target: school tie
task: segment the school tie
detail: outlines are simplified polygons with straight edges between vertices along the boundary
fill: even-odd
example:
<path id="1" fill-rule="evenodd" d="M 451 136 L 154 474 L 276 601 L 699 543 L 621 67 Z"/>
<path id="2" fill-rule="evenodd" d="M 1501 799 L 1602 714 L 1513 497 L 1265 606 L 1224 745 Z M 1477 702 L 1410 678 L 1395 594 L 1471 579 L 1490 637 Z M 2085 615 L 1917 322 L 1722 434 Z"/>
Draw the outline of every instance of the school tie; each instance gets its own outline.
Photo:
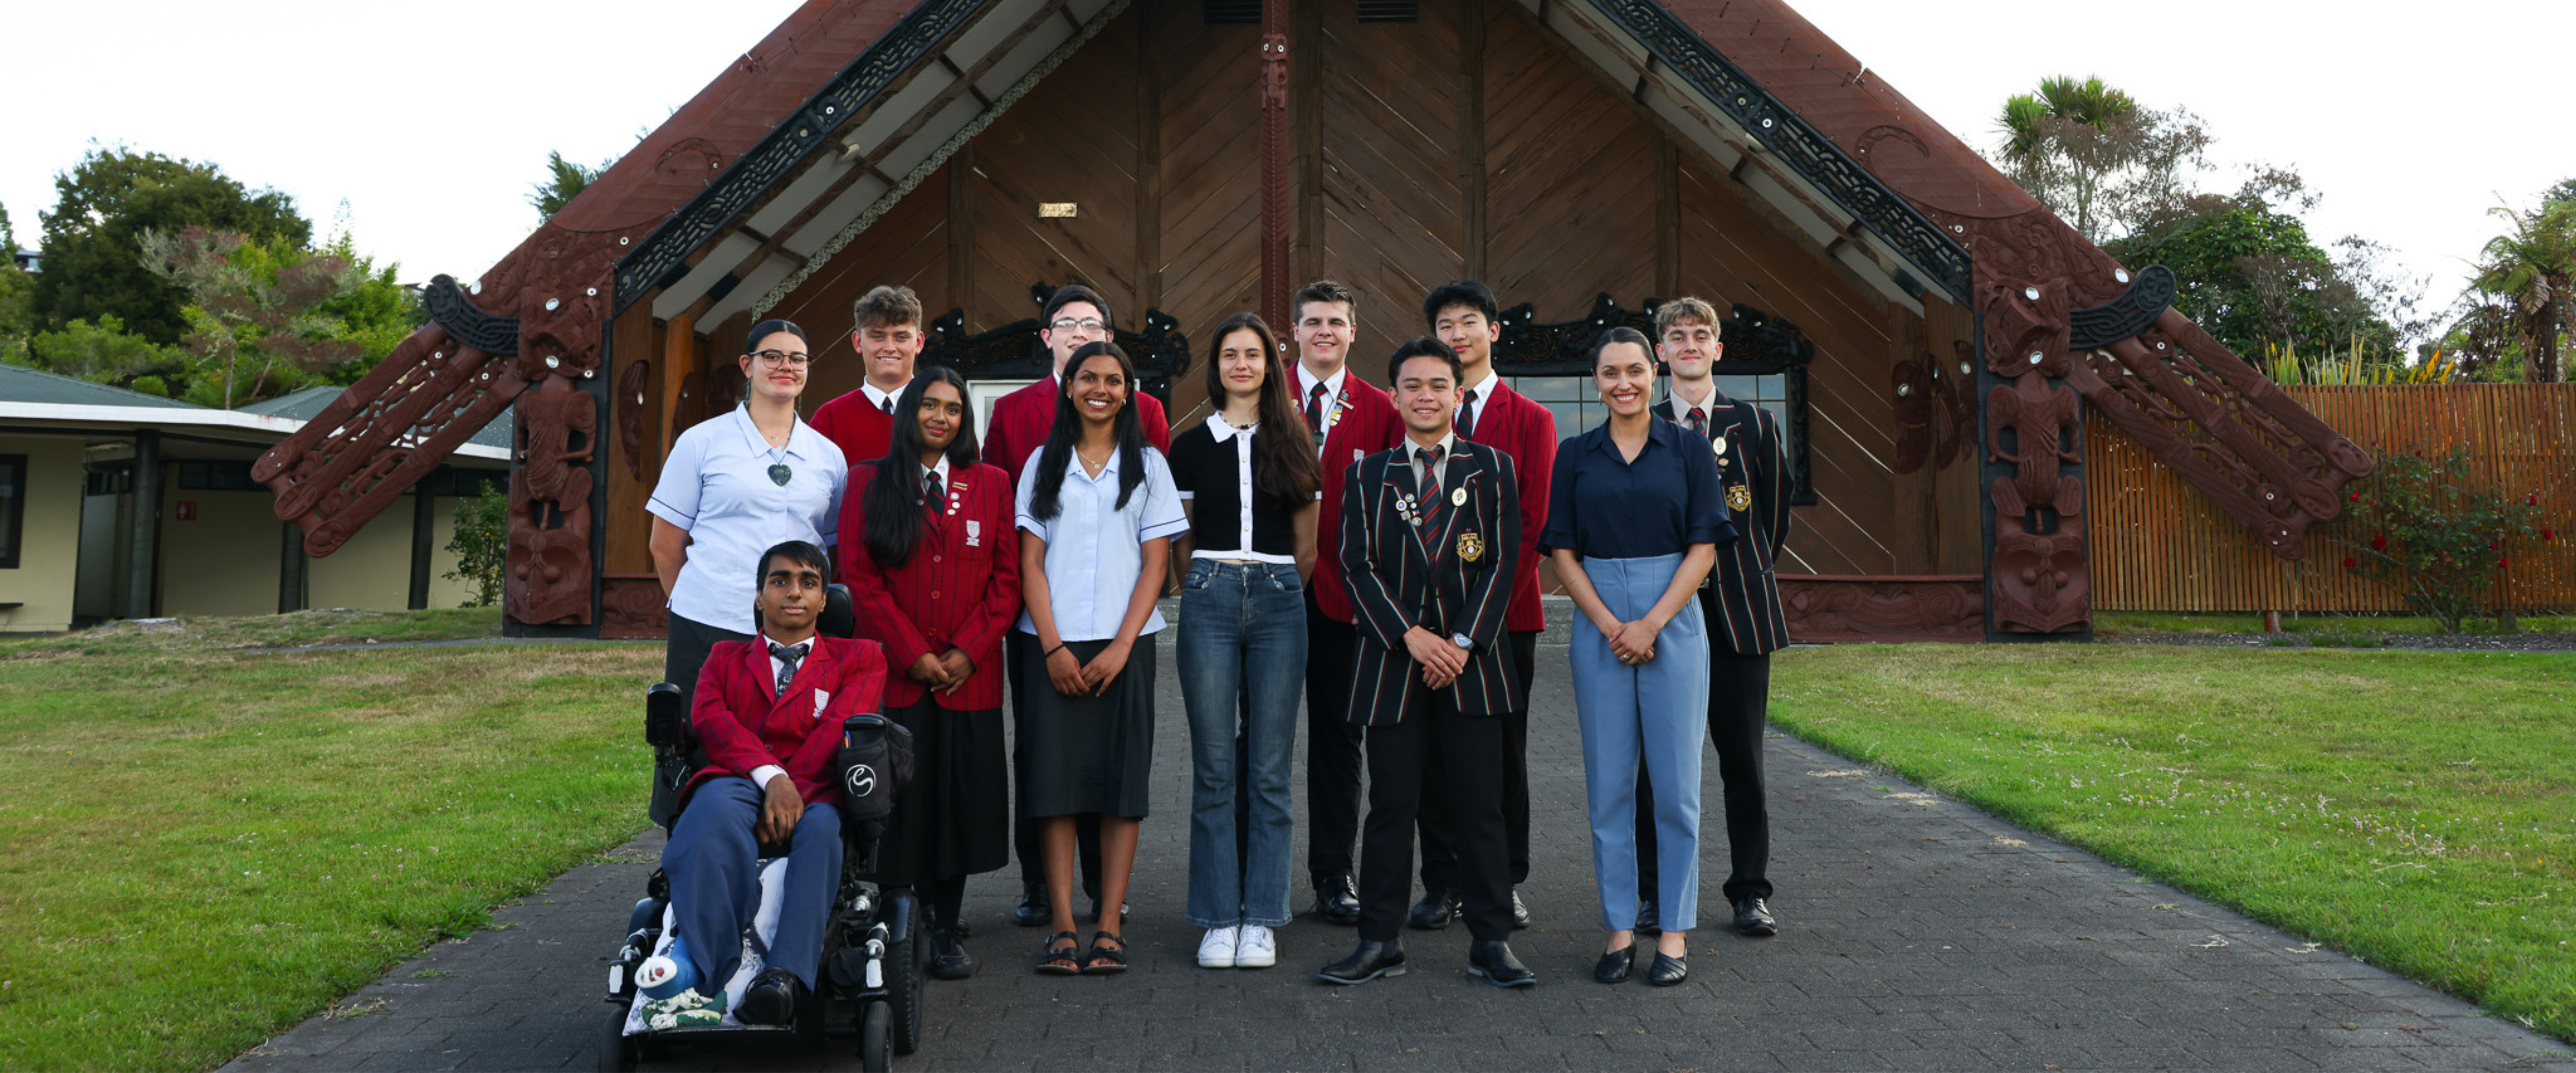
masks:
<path id="1" fill-rule="evenodd" d="M 936 471 L 925 471 L 922 481 L 921 492 L 921 506 L 938 506 L 943 498 L 943 490 L 939 475 Z"/>
<path id="2" fill-rule="evenodd" d="M 881 411 L 890 416 L 893 414 L 894 410 L 891 397 L 890 397 L 881 402 Z"/>
<path id="3" fill-rule="evenodd" d="M 1440 485 L 1440 470 L 1443 451 L 1437 446 L 1429 448 L 1417 448 L 1414 455 L 1422 468 L 1420 508 L 1417 514 L 1417 533 L 1429 558 L 1437 558 L 1442 529 L 1439 519 L 1445 502 Z"/>
<path id="4" fill-rule="evenodd" d="M 804 643 L 788 646 L 770 642 L 768 646 L 769 654 L 781 664 L 777 676 L 775 695 L 784 696 L 797 671 L 798 666 L 808 653 L 810 644 Z"/>
<path id="5" fill-rule="evenodd" d="M 1324 431 L 1322 406 L 1327 387 L 1319 381 L 1309 391 L 1305 409 L 1305 417 L 1312 431 L 1319 433 Z"/>
<path id="6" fill-rule="evenodd" d="M 1476 404 L 1478 396 L 1476 390 L 1469 390 L 1465 395 L 1463 404 L 1459 411 L 1455 426 L 1456 433 L 1461 438 L 1472 438 L 1475 424 Z"/>
<path id="7" fill-rule="evenodd" d="M 1709 423 L 1706 413 L 1698 407 L 1686 407 L 1686 425 L 1693 431 L 1705 436 L 1709 434 Z"/>

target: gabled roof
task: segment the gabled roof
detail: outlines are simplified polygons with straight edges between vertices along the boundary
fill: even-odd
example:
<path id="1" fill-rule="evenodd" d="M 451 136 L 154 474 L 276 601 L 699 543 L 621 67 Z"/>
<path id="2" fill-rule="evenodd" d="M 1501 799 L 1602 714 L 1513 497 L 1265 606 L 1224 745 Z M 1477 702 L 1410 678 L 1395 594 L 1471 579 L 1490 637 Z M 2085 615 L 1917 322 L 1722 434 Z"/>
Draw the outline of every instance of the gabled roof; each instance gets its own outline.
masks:
<path id="1" fill-rule="evenodd" d="M 0 363 L 0 404 L 21 403 L 56 405 L 110 406 L 198 410 L 206 409 L 189 403 L 14 364 Z"/>

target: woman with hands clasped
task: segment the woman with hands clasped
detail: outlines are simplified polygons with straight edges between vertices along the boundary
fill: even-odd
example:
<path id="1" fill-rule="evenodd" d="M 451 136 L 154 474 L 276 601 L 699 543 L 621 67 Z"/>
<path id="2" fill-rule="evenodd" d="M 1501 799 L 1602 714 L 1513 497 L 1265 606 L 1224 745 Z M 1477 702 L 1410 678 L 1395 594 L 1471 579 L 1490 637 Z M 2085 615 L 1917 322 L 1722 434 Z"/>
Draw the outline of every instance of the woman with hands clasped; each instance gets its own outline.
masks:
<path id="1" fill-rule="evenodd" d="M 1040 822 L 1053 928 L 1037 968 L 1040 973 L 1106 975 L 1126 970 L 1126 948 L 1107 913 L 1124 904 L 1142 817 L 1146 816 L 1154 723 L 1155 634 L 1166 625 L 1155 607 L 1169 560 L 1169 538 L 1187 529 L 1167 461 L 1145 443 L 1135 401 L 1134 366 L 1115 342 L 1088 342 L 1069 356 L 1061 378 L 1056 417 L 1044 445 L 1019 476 L 1017 503 L 1024 609 L 1017 628 L 1035 637 L 1015 671 L 1027 761 L 1020 774 L 1025 816 Z M 1104 919 L 1087 951 L 1077 950 L 1071 898 L 1078 815 L 1100 817 Z"/>
<path id="2" fill-rule="evenodd" d="M 1631 976 L 1639 908 L 1635 831 L 1640 755 L 1651 778 L 1662 890 L 1657 892 L 1663 930 L 1647 982 L 1666 987 L 1687 979 L 1687 931 L 1696 923 L 1699 793 L 1707 705 L 1709 636 L 1695 593 L 1715 561 L 1715 549 L 1738 539 L 1726 512 L 1708 439 L 1650 414 L 1657 372 L 1649 342 L 1640 332 L 1622 326 L 1604 333 L 1595 355 L 1594 384 L 1610 415 L 1603 424 L 1567 442 L 1555 458 L 1548 522 L 1539 540 L 1585 622 L 1574 628 L 1570 657 L 1583 748 L 1596 874 L 1609 940 L 1594 977 L 1606 984 Z"/>
<path id="3" fill-rule="evenodd" d="M 879 850 L 877 879 L 887 887 L 916 889 L 933 915 L 931 976 L 962 980 L 976 970 L 962 943 L 959 915 L 967 876 L 1000 868 L 1009 861 L 1011 829 L 1002 699 L 1002 639 L 1020 610 L 1020 563 L 1012 482 L 1000 468 L 980 463 L 965 379 L 950 367 L 923 368 L 896 399 L 888 455 L 854 471 L 840 517 L 840 578 L 850 589 L 862 637 L 880 643 L 889 663 L 883 714 L 912 731 L 916 775 L 897 804 Z"/>

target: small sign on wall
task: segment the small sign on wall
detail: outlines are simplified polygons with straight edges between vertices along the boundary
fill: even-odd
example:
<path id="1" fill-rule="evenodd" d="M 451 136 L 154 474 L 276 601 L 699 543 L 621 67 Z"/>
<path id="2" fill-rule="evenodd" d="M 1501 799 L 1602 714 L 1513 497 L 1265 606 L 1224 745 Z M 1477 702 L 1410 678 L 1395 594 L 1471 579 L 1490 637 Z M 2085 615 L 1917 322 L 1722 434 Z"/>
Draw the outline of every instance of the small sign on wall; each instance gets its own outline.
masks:
<path id="1" fill-rule="evenodd" d="M 181 521 L 192 521 L 196 519 L 198 505 L 196 501 L 177 501 L 176 506 L 176 520 Z"/>
<path id="2" fill-rule="evenodd" d="M 1078 204 L 1073 202 L 1047 202 L 1038 204 L 1038 218 L 1073 218 L 1077 216 Z"/>

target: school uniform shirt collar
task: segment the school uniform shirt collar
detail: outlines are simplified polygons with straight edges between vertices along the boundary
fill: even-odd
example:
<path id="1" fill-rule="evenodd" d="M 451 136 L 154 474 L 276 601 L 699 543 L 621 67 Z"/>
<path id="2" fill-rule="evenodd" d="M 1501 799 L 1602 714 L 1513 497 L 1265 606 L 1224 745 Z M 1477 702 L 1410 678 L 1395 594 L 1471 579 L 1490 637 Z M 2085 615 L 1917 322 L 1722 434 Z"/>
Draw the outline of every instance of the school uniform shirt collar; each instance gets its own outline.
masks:
<path id="1" fill-rule="evenodd" d="M 861 389 L 871 406 L 882 411 L 888 410 L 908 384 L 899 386 L 890 392 L 879 390 L 872 382 L 862 381 Z"/>
<path id="2" fill-rule="evenodd" d="M 1454 461 L 1458 453 L 1458 438 L 1453 427 L 1436 445 L 1442 464 Z M 1409 436 L 1401 441 L 1405 459 L 1415 467 L 1417 477 L 1419 477 L 1420 462 L 1416 452 L 1425 449 Z"/>
<path id="3" fill-rule="evenodd" d="M 950 466 L 947 457 L 943 454 L 935 465 L 925 468 L 923 472 L 935 475 L 941 487 L 947 487 L 950 483 Z"/>
<path id="4" fill-rule="evenodd" d="M 1668 395 L 1673 421 L 1678 424 L 1686 424 L 1688 415 L 1693 409 L 1701 412 L 1713 428 L 1716 423 L 1719 409 L 1728 405 L 1729 401 L 1722 391 L 1712 386 L 1710 393 L 1700 404 L 1694 405 L 1686 402 L 1676 393 Z"/>
<path id="5" fill-rule="evenodd" d="M 1066 472 L 1068 477 L 1094 483 L 1095 479 L 1085 469 L 1078 449 L 1068 451 Z M 1096 482 L 1112 482 L 1120 470 L 1121 450 L 1113 449 L 1110 453 L 1104 466 Z"/>
<path id="6" fill-rule="evenodd" d="M 1301 410 L 1307 399 L 1312 396 L 1315 388 L 1319 384 L 1325 389 L 1324 397 L 1328 406 L 1338 397 L 1349 372 L 1347 364 L 1328 377 L 1318 380 L 1311 373 L 1300 361 L 1296 366 L 1299 379 L 1299 394 L 1295 401 Z"/>
<path id="7" fill-rule="evenodd" d="M 819 457 L 814 448 L 820 438 L 801 418 L 791 415 L 792 423 L 787 443 L 781 448 L 772 448 L 748 413 L 748 409 L 745 405 L 736 408 L 732 413 L 750 452 L 756 456 L 778 451 L 801 460 L 812 460 Z"/>
<path id="8" fill-rule="evenodd" d="M 1248 442 L 1259 426 L 1257 421 L 1251 426 L 1239 429 L 1231 425 L 1220 412 L 1212 415 L 1206 420 L 1206 424 L 1215 442 L 1219 444 L 1228 443 L 1239 434 Z"/>
<path id="9" fill-rule="evenodd" d="M 1678 447 L 1679 421 L 1683 414 L 1677 408 L 1675 421 L 1648 419 L 1647 449 L 1659 445 L 1668 448 Z M 1587 449 L 1603 452 L 1625 464 L 1630 463 L 1620 453 L 1611 433 L 1611 422 L 1607 419 L 1583 435 Z M 1644 449 L 1640 450 L 1639 460 L 1643 459 Z"/>
<path id="10" fill-rule="evenodd" d="M 1485 377 L 1477 383 L 1465 386 L 1462 392 L 1461 417 L 1481 424 L 1484 412 L 1495 396 L 1508 388 L 1488 363 Z M 1474 392 L 1475 398 L 1472 404 L 1463 401 L 1467 392 Z"/>

